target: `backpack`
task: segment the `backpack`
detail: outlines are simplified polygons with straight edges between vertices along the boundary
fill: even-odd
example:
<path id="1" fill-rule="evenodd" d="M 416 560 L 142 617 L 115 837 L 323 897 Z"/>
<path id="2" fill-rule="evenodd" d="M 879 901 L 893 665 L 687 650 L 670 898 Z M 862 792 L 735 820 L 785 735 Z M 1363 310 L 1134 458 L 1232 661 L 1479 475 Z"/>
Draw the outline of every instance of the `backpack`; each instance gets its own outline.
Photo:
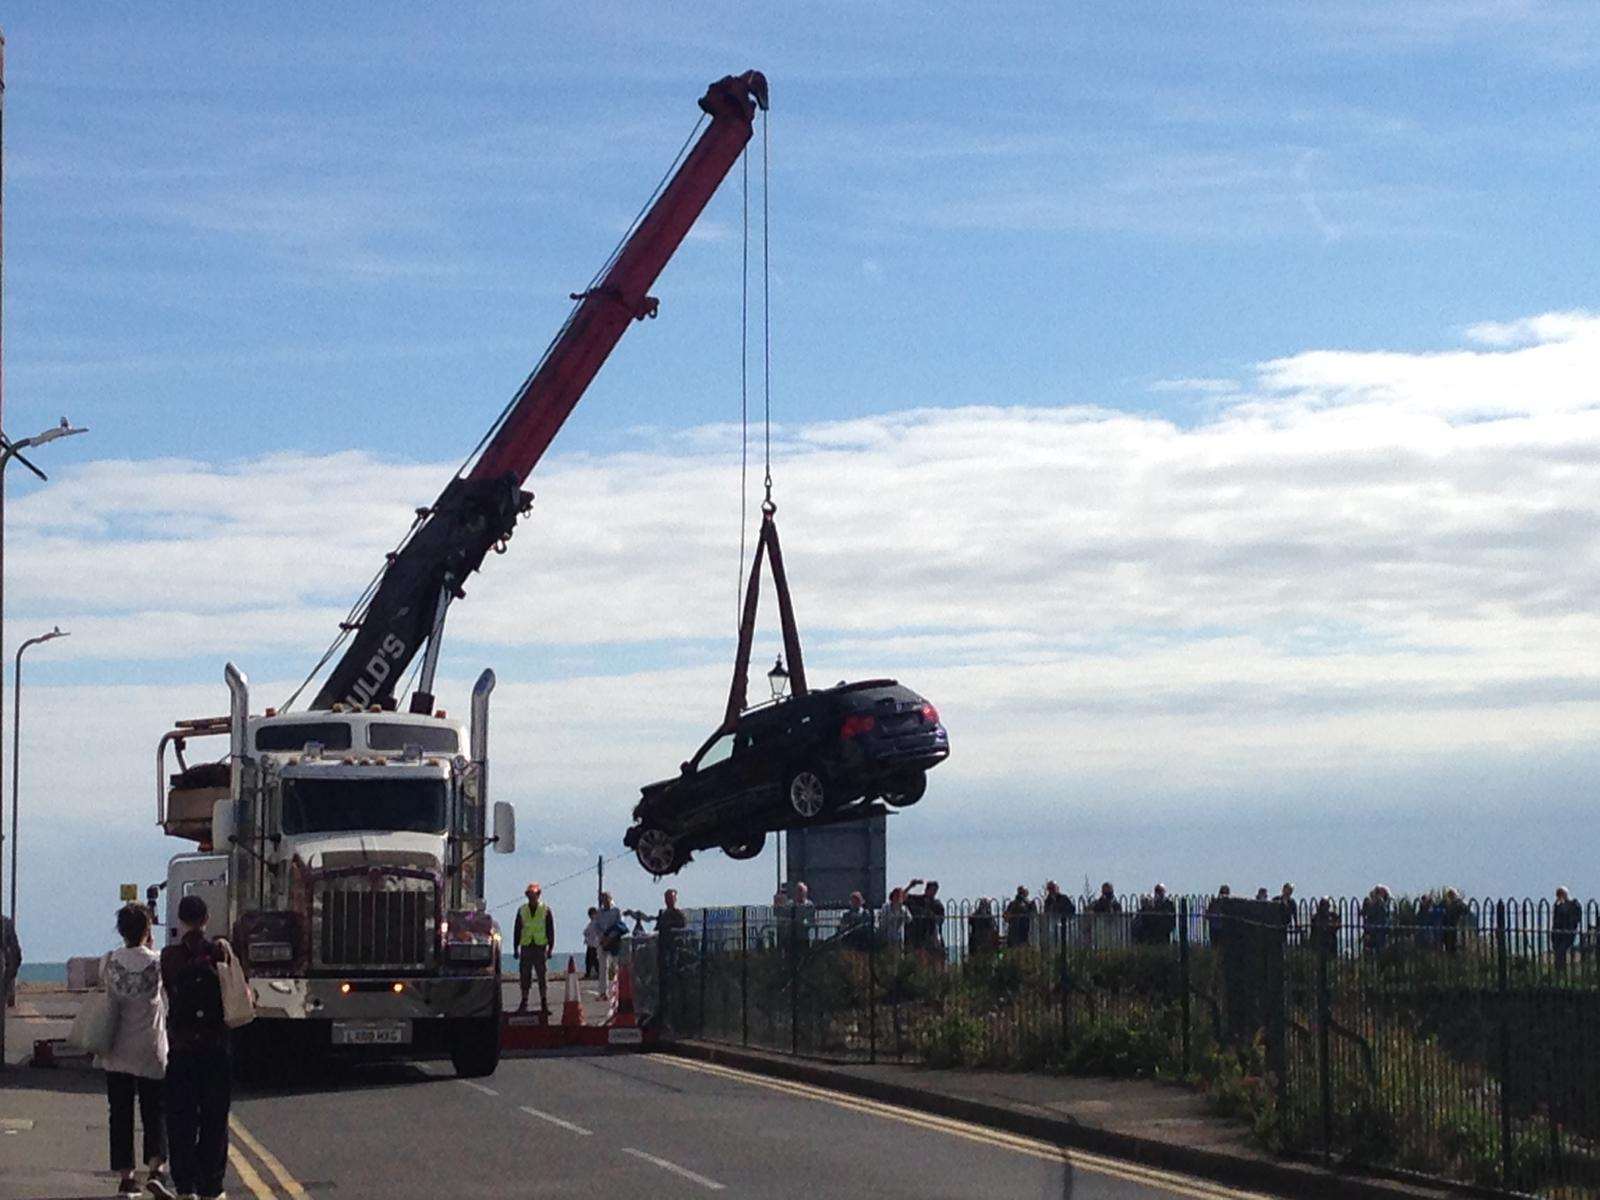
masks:
<path id="1" fill-rule="evenodd" d="M 195 1028 L 222 1029 L 224 1020 L 222 992 L 213 943 L 203 940 L 198 949 L 175 975 L 169 990 L 169 1023 L 175 1029 Z"/>

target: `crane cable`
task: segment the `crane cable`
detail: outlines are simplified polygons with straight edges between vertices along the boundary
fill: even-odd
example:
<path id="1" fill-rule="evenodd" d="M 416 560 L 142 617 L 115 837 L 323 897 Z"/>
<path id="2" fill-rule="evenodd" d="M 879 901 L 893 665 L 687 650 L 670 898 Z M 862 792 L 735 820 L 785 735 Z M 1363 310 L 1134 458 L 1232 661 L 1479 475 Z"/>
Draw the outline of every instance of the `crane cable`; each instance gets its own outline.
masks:
<path id="1" fill-rule="evenodd" d="M 736 580 L 736 629 L 741 625 L 747 554 L 749 426 L 748 383 L 750 217 L 749 204 L 749 157 L 747 148 L 743 155 L 743 201 L 742 224 L 740 396 L 741 439 L 740 454 L 740 535 L 738 569 Z M 770 114 L 764 110 L 760 115 L 762 134 L 762 252 L 763 386 L 764 496 L 762 511 L 765 517 L 775 513 L 776 506 L 772 499 L 770 269 L 769 141 L 768 132 Z"/>

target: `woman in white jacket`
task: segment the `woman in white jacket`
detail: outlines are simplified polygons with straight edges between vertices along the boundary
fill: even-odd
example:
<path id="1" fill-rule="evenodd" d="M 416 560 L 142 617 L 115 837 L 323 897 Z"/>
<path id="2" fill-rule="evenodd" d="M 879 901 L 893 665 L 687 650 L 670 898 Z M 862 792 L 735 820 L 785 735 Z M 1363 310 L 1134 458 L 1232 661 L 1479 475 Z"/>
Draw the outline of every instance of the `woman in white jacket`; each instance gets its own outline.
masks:
<path id="1" fill-rule="evenodd" d="M 164 1173 L 167 1151 L 163 1098 L 168 1049 L 159 955 L 151 946 L 151 921 L 148 909 L 130 904 L 117 912 L 116 927 L 126 945 L 108 954 L 102 964 L 102 979 L 114 1017 L 115 1036 L 110 1050 L 99 1056 L 99 1065 L 105 1069 L 109 1111 L 111 1169 L 120 1174 L 119 1195 L 139 1195 L 143 1190 L 136 1176 L 133 1152 L 134 1104 L 137 1097 L 143 1131 L 143 1158 L 151 1193 L 168 1200 L 174 1195 Z"/>

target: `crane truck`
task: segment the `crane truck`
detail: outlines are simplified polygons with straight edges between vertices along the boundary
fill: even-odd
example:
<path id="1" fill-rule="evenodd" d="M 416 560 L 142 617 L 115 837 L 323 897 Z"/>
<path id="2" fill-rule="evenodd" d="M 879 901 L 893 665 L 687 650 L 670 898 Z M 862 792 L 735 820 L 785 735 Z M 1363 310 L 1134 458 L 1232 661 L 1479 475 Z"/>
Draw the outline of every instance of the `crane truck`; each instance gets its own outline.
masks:
<path id="1" fill-rule="evenodd" d="M 754 71 L 717 80 L 699 102 L 708 124 L 592 284 L 579 293 L 563 327 L 468 463 L 418 518 L 340 634 L 347 643 L 305 711 L 252 713 L 248 680 L 231 662 L 224 671 L 230 706 L 226 716 L 177 721 L 157 747 L 157 820 L 167 834 L 199 845 L 171 859 L 165 886 L 167 939 L 177 938 L 177 901 L 192 893 L 206 899 L 213 934 L 228 932 L 251 978 L 257 1019 L 235 1032 L 242 1071 L 336 1052 L 449 1056 L 461 1076 L 490 1075 L 500 1058 L 501 934 L 484 901 L 483 854 L 515 850 L 515 819 L 510 804 L 489 801 L 489 704 L 496 677 L 485 669 L 472 692 L 469 727 L 436 708 L 433 687 L 446 613 L 491 549 L 502 549 L 533 500 L 522 485 L 628 326 L 659 311 L 649 290 L 751 138 L 757 110 L 768 107 L 766 80 Z M 228 751 L 210 761 L 189 761 L 195 741 L 226 737 Z M 417 685 L 402 713 L 394 691 L 420 652 Z"/>

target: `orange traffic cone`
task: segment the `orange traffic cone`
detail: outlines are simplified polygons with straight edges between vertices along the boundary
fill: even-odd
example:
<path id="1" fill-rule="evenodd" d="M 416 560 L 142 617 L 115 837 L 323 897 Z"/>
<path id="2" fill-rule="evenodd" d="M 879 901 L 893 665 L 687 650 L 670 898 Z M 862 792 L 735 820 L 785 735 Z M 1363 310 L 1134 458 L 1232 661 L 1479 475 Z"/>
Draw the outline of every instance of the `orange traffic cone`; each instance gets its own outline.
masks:
<path id="1" fill-rule="evenodd" d="M 581 1026 L 584 1022 L 574 958 L 570 957 L 565 979 L 565 989 L 563 1009 L 561 1020 L 561 1026 Z"/>
<path id="2" fill-rule="evenodd" d="M 635 1014 L 630 969 L 627 963 L 619 963 L 617 968 L 616 989 L 616 1001 L 610 1024 L 614 1027 L 636 1027 L 637 1021 Z"/>

